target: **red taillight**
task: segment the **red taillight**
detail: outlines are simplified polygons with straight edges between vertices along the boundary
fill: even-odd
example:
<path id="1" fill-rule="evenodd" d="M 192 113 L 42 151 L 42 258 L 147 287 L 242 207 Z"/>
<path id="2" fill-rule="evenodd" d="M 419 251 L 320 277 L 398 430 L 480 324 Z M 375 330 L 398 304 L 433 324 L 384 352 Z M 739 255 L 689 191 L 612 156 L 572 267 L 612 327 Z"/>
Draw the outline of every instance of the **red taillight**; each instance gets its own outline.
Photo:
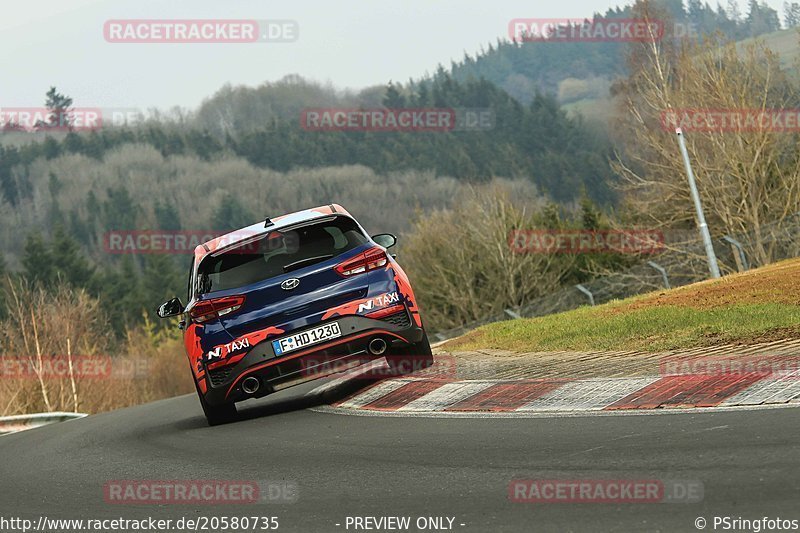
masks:
<path id="1" fill-rule="evenodd" d="M 364 316 L 374 319 L 378 319 L 395 314 L 401 312 L 405 310 L 404 304 L 398 304 L 393 306 L 392 306 L 369 313 Z"/>
<path id="2" fill-rule="evenodd" d="M 385 267 L 388 261 L 385 251 L 380 248 L 372 248 L 350 259 L 335 266 L 334 270 L 339 274 L 346 277 Z"/>
<path id="3" fill-rule="evenodd" d="M 191 309 L 190 314 L 193 321 L 198 323 L 202 323 L 212 319 L 227 315 L 237 310 L 241 307 L 245 300 L 245 296 L 230 296 L 215 299 L 200 301 Z"/>

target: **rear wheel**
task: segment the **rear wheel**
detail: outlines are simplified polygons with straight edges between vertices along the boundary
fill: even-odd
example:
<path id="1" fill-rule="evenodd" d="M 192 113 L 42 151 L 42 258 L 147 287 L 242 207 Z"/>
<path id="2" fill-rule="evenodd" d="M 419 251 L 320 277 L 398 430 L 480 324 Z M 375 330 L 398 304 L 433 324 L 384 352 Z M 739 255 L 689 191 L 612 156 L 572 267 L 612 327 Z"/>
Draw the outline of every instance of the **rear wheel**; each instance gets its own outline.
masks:
<path id="1" fill-rule="evenodd" d="M 397 354 L 386 355 L 386 359 L 392 375 L 400 375 L 409 374 L 429 367 L 434 363 L 431 347 L 426 333 L 423 332 L 423 337 L 421 341 L 410 345 Z"/>
<path id="2" fill-rule="evenodd" d="M 208 404 L 204 396 L 201 392 L 196 382 L 195 383 L 196 388 L 201 405 L 209 425 L 214 426 L 231 422 L 235 420 L 237 415 L 236 407 L 234 403 L 229 403 L 218 406 L 213 406 Z"/>

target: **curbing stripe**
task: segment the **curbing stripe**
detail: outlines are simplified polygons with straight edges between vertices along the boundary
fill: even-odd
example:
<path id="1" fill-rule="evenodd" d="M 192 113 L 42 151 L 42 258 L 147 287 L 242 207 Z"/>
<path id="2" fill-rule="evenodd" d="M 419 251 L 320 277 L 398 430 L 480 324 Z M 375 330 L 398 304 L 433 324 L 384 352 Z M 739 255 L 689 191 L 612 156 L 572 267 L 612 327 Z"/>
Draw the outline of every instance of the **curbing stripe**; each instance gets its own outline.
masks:
<path id="1" fill-rule="evenodd" d="M 718 405 L 726 398 L 748 387 L 759 380 L 762 376 L 747 374 L 724 374 L 707 376 L 695 382 L 694 387 L 689 387 L 661 405 L 667 407 L 709 407 Z"/>
<path id="2" fill-rule="evenodd" d="M 609 410 L 618 409 L 651 409 L 661 407 L 709 407 L 718 405 L 726 398 L 748 387 L 760 379 L 760 376 L 745 374 L 726 374 L 724 375 L 677 375 L 664 377 L 652 384 L 621 399 L 608 407 Z"/>
<path id="3" fill-rule="evenodd" d="M 658 380 L 655 376 L 650 378 L 620 378 L 604 380 L 585 380 L 568 383 L 517 409 L 518 411 L 596 410 L 600 410 L 640 389 L 645 387 Z"/>
<path id="4" fill-rule="evenodd" d="M 480 411 L 503 412 L 515 411 L 520 407 L 553 390 L 568 382 L 568 380 L 554 380 L 552 381 L 529 381 L 496 383 L 483 391 L 458 403 L 446 408 L 447 411 L 458 412 Z"/>
<path id="5" fill-rule="evenodd" d="M 370 386 L 333 405 L 340 408 L 379 411 L 396 411 L 402 413 L 450 412 L 455 414 L 473 412 L 524 413 L 570 411 L 626 411 L 662 408 L 711 408 L 719 406 L 758 405 L 765 403 L 781 403 L 800 402 L 800 372 L 765 377 L 761 374 L 685 375 L 658 377 L 588 379 L 571 381 L 562 379 L 506 381 L 494 380 L 452 380 L 408 378 L 384 380 Z M 348 381 L 339 379 L 336 385 L 326 384 L 311 391 L 328 391 Z"/>
<path id="6" fill-rule="evenodd" d="M 765 403 L 787 403 L 797 398 L 800 393 L 800 372 L 796 371 L 792 372 L 780 373 L 769 376 L 752 386 L 732 396 L 720 404 L 724 406 L 745 405 L 759 405 Z"/>
<path id="7" fill-rule="evenodd" d="M 754 384 L 763 379 L 763 375 L 751 374 L 740 374 L 742 375 L 724 376 L 712 381 L 705 387 L 686 400 L 680 407 L 711 407 L 719 405 L 722 401 L 743 390 L 745 390 Z"/>
<path id="8" fill-rule="evenodd" d="M 470 381 L 447 383 L 436 389 L 418 398 L 399 408 L 398 411 L 439 411 L 470 397 L 494 385 L 492 382 Z"/>
<path id="9" fill-rule="evenodd" d="M 364 406 L 365 408 L 379 410 L 396 410 L 425 395 L 441 387 L 448 382 L 442 381 L 434 381 L 419 380 L 404 382 L 402 386 Z"/>
<path id="10" fill-rule="evenodd" d="M 672 398 L 680 388 L 680 384 L 675 381 L 674 377 L 663 377 L 648 385 L 615 402 L 607 407 L 608 410 L 621 409 L 633 409 L 637 408 L 646 409 L 650 409 L 658 407 L 661 403 Z"/>
<path id="11" fill-rule="evenodd" d="M 350 398 L 334 404 L 334 406 L 345 408 L 361 408 L 370 403 L 391 393 L 407 384 L 407 381 L 397 380 L 388 380 L 379 383 L 364 391 L 357 393 Z"/>

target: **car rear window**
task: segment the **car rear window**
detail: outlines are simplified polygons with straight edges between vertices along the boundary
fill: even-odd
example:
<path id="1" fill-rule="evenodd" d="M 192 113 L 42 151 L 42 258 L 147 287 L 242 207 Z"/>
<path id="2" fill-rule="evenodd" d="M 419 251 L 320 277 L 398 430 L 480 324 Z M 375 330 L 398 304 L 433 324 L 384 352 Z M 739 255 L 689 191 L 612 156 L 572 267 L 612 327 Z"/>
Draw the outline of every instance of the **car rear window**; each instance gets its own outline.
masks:
<path id="1" fill-rule="evenodd" d="M 202 294 L 230 289 L 244 286 L 280 275 L 292 270 L 300 268 L 338 256 L 367 242 L 367 238 L 351 218 L 339 216 L 304 225 L 271 232 L 253 242 L 227 250 L 220 254 L 213 254 L 202 260 L 198 269 L 198 292 Z"/>

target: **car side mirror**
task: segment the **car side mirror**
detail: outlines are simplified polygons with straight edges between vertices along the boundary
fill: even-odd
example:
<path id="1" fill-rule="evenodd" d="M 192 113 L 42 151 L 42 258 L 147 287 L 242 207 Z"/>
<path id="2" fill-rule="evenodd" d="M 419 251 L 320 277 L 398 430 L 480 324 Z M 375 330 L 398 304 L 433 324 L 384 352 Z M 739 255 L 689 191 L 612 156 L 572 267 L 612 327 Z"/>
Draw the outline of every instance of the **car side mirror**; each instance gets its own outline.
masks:
<path id="1" fill-rule="evenodd" d="M 380 234 L 372 236 L 372 240 L 376 243 L 385 248 L 389 248 L 395 245 L 397 241 L 397 237 L 392 234 L 387 233 L 385 234 Z"/>
<path id="2" fill-rule="evenodd" d="M 184 307 L 179 298 L 175 297 L 167 301 L 160 305 L 157 311 L 157 315 L 161 318 L 173 317 L 179 315 L 184 312 Z"/>

